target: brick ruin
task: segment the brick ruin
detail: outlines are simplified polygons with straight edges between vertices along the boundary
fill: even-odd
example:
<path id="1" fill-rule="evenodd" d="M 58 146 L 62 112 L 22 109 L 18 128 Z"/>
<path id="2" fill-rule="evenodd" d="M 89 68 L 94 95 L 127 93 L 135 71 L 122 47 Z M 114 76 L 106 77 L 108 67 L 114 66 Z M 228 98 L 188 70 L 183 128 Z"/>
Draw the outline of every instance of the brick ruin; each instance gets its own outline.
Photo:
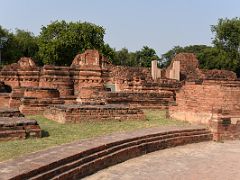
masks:
<path id="1" fill-rule="evenodd" d="M 113 119 L 121 121 L 130 119 L 133 120 L 141 120 L 145 119 L 144 113 L 139 108 L 135 108 L 121 105 L 109 105 L 111 104 L 105 105 L 80 105 L 74 104 L 76 105 L 57 105 L 53 106 L 50 108 L 45 110 L 44 115 L 46 117 L 49 119 L 54 120 L 60 123 L 73 123 L 91 121 L 105 120 L 109 120 Z M 89 115 L 89 112 L 91 112 L 91 115 Z"/>
<path id="2" fill-rule="evenodd" d="M 17 109 L 9 108 L 5 108 L 1 107 L 0 112 L 0 141 L 4 141 L 21 139 L 32 138 L 37 138 L 41 137 L 41 130 L 36 120 L 30 119 L 26 119 L 22 113 Z"/>
<path id="3" fill-rule="evenodd" d="M 237 78 L 236 74 L 233 72 L 225 70 L 204 70 L 199 68 L 198 61 L 195 55 L 187 53 L 183 53 L 176 55 L 173 61 L 180 61 L 180 79 L 183 83 L 183 85 L 180 89 L 176 91 L 176 104 L 169 107 L 168 115 L 173 118 L 193 123 L 202 124 L 207 124 L 212 131 L 214 135 L 214 140 L 229 139 L 234 139 L 240 137 L 240 93 L 240 82 Z"/>
<path id="4" fill-rule="evenodd" d="M 175 103 L 175 91 L 180 88 L 181 84 L 177 81 L 172 79 L 159 79 L 155 81 L 151 78 L 151 68 L 113 66 L 109 61 L 96 50 L 87 50 L 86 52 L 77 55 L 74 59 L 70 67 L 66 67 L 47 65 L 42 67 L 38 67 L 31 58 L 22 58 L 16 63 L 4 66 L 0 72 L 0 81 L 11 88 L 11 92 L 1 94 L 0 98 L 4 99 L 4 107 L 10 107 L 19 108 L 22 113 L 26 115 L 36 114 L 42 114 L 49 105 L 62 105 L 60 104 L 70 105 L 75 104 L 82 107 L 84 105 L 100 105 L 117 104 L 131 108 L 135 107 L 142 108 L 167 108 L 169 104 Z M 117 111 L 116 106 L 112 106 Z M 106 109 L 110 108 L 106 106 Z M 111 117 L 111 113 L 108 115 Z"/>
<path id="5" fill-rule="evenodd" d="M 180 53 L 175 56 L 167 69 L 158 69 L 156 61 L 152 61 L 152 68 L 114 66 L 103 56 L 96 50 L 88 50 L 83 53 L 76 56 L 73 61 L 70 67 L 46 65 L 42 67 L 38 67 L 31 58 L 22 58 L 16 63 L 4 66 L 0 72 L 0 97 L 1 107 L 10 107 L 19 108 L 23 114 L 43 114 L 47 117 L 63 123 L 68 122 L 75 122 L 93 118 L 106 119 L 112 118 L 119 119 L 143 118 L 143 113 L 141 109 L 151 108 L 168 110 L 168 115 L 177 119 L 197 123 L 206 124 L 211 128 L 215 135 L 215 139 L 220 139 L 235 138 L 240 136 L 238 117 L 239 118 L 238 108 L 239 104 L 240 82 L 237 78 L 235 73 L 227 70 L 208 70 L 200 69 L 198 61 L 194 54 L 188 53 Z M 62 118 L 57 116 L 62 113 Z"/>

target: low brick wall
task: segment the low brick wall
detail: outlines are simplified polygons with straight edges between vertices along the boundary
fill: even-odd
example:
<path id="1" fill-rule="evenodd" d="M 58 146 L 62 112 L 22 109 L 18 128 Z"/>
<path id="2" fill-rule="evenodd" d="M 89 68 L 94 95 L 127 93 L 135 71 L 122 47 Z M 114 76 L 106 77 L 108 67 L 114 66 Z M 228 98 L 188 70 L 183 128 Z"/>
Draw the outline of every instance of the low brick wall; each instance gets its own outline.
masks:
<path id="1" fill-rule="evenodd" d="M 107 96 L 107 102 L 110 104 L 126 104 L 131 106 L 132 107 L 137 107 L 145 109 L 164 109 L 168 107 L 170 105 L 175 104 L 174 95 L 175 94 L 171 91 L 162 91 L 158 92 L 126 92 L 108 93 Z"/>
<path id="2" fill-rule="evenodd" d="M 10 95 L 9 106 L 11 108 L 19 108 L 21 104 L 21 98 L 25 97 L 24 96 L 24 94 L 25 88 L 23 87 L 19 88 L 14 88 L 11 93 Z"/>
<path id="3" fill-rule="evenodd" d="M 36 98 L 32 98 L 24 97 L 21 101 L 21 106 L 20 104 L 19 110 L 25 115 L 31 115 L 42 114 L 46 108 L 50 105 L 60 104 L 64 104 L 64 100 L 57 98 L 42 98 L 40 99 Z"/>
<path id="4" fill-rule="evenodd" d="M 215 115 L 209 123 L 210 130 L 212 131 L 213 135 L 213 140 L 217 141 L 232 140 L 240 139 L 240 117 L 235 117 L 223 116 L 220 114 L 216 115 Z"/>
<path id="5" fill-rule="evenodd" d="M 169 113 L 170 117 L 185 121 L 188 121 L 192 123 L 197 123 L 208 124 L 209 120 L 211 120 L 213 114 L 216 109 L 221 109 L 224 111 L 228 111 L 229 116 L 240 116 L 240 81 L 227 81 L 207 80 L 202 81 L 188 82 L 176 93 L 176 106 L 169 107 Z"/>
<path id="6" fill-rule="evenodd" d="M 56 89 L 44 88 L 40 88 L 36 87 L 34 88 L 26 88 L 26 90 L 24 92 L 24 97 L 29 97 L 40 98 L 38 99 L 43 98 L 59 98 L 60 96 L 59 91 Z"/>
<path id="7" fill-rule="evenodd" d="M 24 116 L 18 109 L 12 108 L 0 108 L 0 117 L 24 117 Z"/>
<path id="8" fill-rule="evenodd" d="M 140 120 L 145 119 L 145 115 L 144 115 L 143 111 L 137 108 L 131 108 L 127 106 L 117 105 L 81 105 L 77 104 L 75 105 L 57 105 L 49 107 L 44 111 L 44 116 L 49 119 L 56 121 L 60 123 L 75 123 L 94 120 L 94 121 L 99 120 L 110 120 L 114 119 L 119 120 L 133 120 L 135 119 Z"/>
<path id="9" fill-rule="evenodd" d="M 42 88 L 26 88 L 24 92 L 24 96 L 21 100 L 21 104 L 19 108 L 21 112 L 25 115 L 31 115 L 38 114 L 42 114 L 43 112 L 49 105 L 64 104 L 64 100 L 58 97 L 60 96 L 58 89 Z"/>
<path id="10" fill-rule="evenodd" d="M 5 141 L 21 139 L 25 139 L 29 137 L 41 137 L 41 130 L 36 120 L 29 120 L 23 117 L 0 117 L 0 141 Z"/>

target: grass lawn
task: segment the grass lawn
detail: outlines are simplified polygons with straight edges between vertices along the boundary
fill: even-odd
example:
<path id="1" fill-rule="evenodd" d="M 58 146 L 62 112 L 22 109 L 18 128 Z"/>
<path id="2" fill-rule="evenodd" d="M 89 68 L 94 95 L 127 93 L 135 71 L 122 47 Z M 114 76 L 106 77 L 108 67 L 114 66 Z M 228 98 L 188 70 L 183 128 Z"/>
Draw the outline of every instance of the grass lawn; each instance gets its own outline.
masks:
<path id="1" fill-rule="evenodd" d="M 108 134 L 115 132 L 119 132 L 128 131 L 141 128 L 145 128 L 157 126 L 177 125 L 182 126 L 186 125 L 187 123 L 170 119 L 165 119 L 165 111 L 149 110 L 144 110 L 147 120 L 121 121 L 121 122 L 114 120 L 110 121 L 88 122 L 77 124 L 60 124 L 56 122 L 47 119 L 42 116 L 31 116 L 30 118 L 37 120 L 40 126 L 43 131 L 43 138 L 35 139 L 18 140 L 16 141 L 0 142 L 0 161 L 2 161 L 13 158 L 17 157 L 24 154 L 37 151 L 58 145 L 71 142 L 77 140 L 82 139 Z"/>

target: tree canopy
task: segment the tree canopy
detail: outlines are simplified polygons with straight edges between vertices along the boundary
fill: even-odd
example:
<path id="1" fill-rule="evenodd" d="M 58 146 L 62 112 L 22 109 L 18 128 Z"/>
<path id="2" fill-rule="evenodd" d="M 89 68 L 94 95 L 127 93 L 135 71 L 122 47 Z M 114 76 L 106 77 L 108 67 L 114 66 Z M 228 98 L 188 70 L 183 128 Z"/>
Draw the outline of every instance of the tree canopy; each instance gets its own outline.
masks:
<path id="1" fill-rule="evenodd" d="M 174 55 L 178 53 L 183 52 L 195 53 L 200 63 L 201 68 L 210 69 L 223 69 L 235 71 L 239 77 L 240 73 L 240 18 L 235 18 L 231 19 L 219 19 L 217 24 L 210 27 L 214 35 L 213 42 L 213 46 L 199 45 L 193 45 L 184 47 L 176 46 L 164 54 L 162 56 L 160 60 L 162 67 L 167 66 Z"/>
<path id="2" fill-rule="evenodd" d="M 240 75 L 240 18 L 235 17 L 237 18 L 230 19 L 224 18 L 226 19 L 219 19 L 217 25 L 215 25 L 211 26 L 211 29 L 215 36 L 213 40 L 213 45 L 214 43 L 215 47 L 225 52 L 226 56 L 226 60 L 225 58 L 223 62 L 223 67 L 236 72 Z"/>
<path id="3" fill-rule="evenodd" d="M 151 61 L 154 60 L 158 60 L 159 58 L 157 55 L 155 50 L 147 46 L 142 46 L 144 47 L 140 50 L 135 52 L 129 52 L 127 48 L 123 48 L 120 50 L 115 52 L 115 55 L 113 59 L 113 63 L 118 65 L 131 66 L 135 66 L 150 67 L 151 65 Z"/>
<path id="4" fill-rule="evenodd" d="M 0 26 L 0 37 L 8 37 L 8 41 L 4 45 L 2 51 L 2 59 L 5 64 L 15 62 L 22 56 L 27 56 L 32 57 L 36 60 L 38 64 L 70 65 L 75 55 L 83 52 L 87 49 L 97 49 L 111 60 L 113 64 L 117 65 L 150 67 L 152 60 L 159 60 L 161 67 L 165 67 L 169 65 L 170 61 L 177 53 L 184 52 L 195 53 L 200 63 L 201 68 L 210 69 L 224 69 L 236 71 L 240 77 L 240 18 L 226 19 L 219 19 L 216 25 L 212 25 L 211 29 L 214 36 L 212 43 L 213 46 L 199 45 L 190 45 L 185 47 L 175 46 L 159 58 L 154 49 L 144 45 L 140 50 L 131 53 L 127 48 L 123 48 L 117 51 L 104 42 L 105 29 L 101 26 L 86 22 L 77 22 L 55 21 L 46 26 L 41 27 L 40 36 L 34 36 L 34 34 L 28 31 L 17 29 L 13 32 L 10 31 Z"/>
<path id="5" fill-rule="evenodd" d="M 66 65 L 70 65 L 75 55 L 82 52 L 87 49 L 96 49 L 101 51 L 104 46 L 104 40 L 103 40 L 105 32 L 104 28 L 90 23 L 84 22 L 85 23 L 77 22 L 76 23 L 72 22 L 68 23 L 64 21 L 55 21 L 48 25 L 41 28 L 40 36 L 38 38 L 38 44 L 39 48 L 38 55 L 42 59 L 44 64 Z"/>
<path id="6" fill-rule="evenodd" d="M 14 62 L 19 59 L 19 58 L 24 56 L 36 58 L 38 50 L 37 39 L 33 34 L 33 33 L 26 31 L 18 29 L 15 30 L 15 33 L 12 33 L 5 29 L 3 29 L 0 25 L 0 37 L 6 37 L 8 38 L 7 42 L 4 43 L 3 48 L 2 59 L 4 64 L 8 64 Z"/>

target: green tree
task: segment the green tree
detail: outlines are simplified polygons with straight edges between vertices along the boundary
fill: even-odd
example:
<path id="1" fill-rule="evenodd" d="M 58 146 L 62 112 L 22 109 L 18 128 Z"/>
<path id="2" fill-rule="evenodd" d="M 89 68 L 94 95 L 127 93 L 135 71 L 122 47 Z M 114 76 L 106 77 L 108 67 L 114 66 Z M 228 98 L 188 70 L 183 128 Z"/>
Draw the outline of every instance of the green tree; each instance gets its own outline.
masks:
<path id="1" fill-rule="evenodd" d="M 32 32 L 22 30 L 18 29 L 16 29 L 16 31 L 14 35 L 15 40 L 17 44 L 16 44 L 18 51 L 18 53 L 20 57 L 24 56 L 29 57 L 33 57 L 33 59 L 36 55 L 36 54 L 38 51 L 37 39 Z"/>
<path id="2" fill-rule="evenodd" d="M 12 62 L 17 62 L 20 58 L 24 56 L 36 58 L 36 55 L 38 51 L 38 46 L 36 41 L 36 37 L 30 32 L 18 29 L 16 29 L 15 33 L 12 33 L 5 29 L 3 29 L 0 25 L 0 37 L 7 37 L 8 39 L 9 40 L 5 43 L 4 44 L 2 51 L 2 62 L 5 64 L 14 63 Z"/>
<path id="3" fill-rule="evenodd" d="M 236 72 L 240 75 L 240 18 L 235 17 L 237 18 L 227 19 L 228 18 L 223 19 L 219 19 L 217 25 L 213 25 L 212 24 L 211 29 L 215 36 L 213 40 L 213 44 L 219 49 L 223 51 L 227 54 L 226 62 L 223 63 L 223 67 Z M 228 64 L 227 66 L 224 64 Z"/>
<path id="4" fill-rule="evenodd" d="M 123 48 L 120 50 L 115 52 L 115 55 L 113 63 L 116 65 L 128 65 L 129 57 L 129 52 L 127 48 Z"/>
<path id="5" fill-rule="evenodd" d="M 104 28 L 100 26 L 93 24 L 85 22 L 84 23 L 78 22 L 75 23 L 73 22 L 68 23 L 64 21 L 55 21 L 45 27 L 44 25 L 41 29 L 40 35 L 38 39 L 39 51 L 38 56 L 43 60 L 44 64 L 66 65 L 70 65 L 74 57 L 77 53 L 81 53 L 87 49 L 96 49 L 101 51 L 106 47 L 103 40 L 105 32 Z"/>
<path id="6" fill-rule="evenodd" d="M 139 66 L 146 67 L 150 67 L 151 65 L 151 61 L 154 60 L 158 60 L 159 58 L 156 53 L 154 49 L 150 48 L 147 46 L 143 46 L 143 48 L 141 50 L 136 52 L 137 63 Z"/>
<path id="7" fill-rule="evenodd" d="M 212 47 L 204 45 L 191 45 L 189 46 L 184 47 L 176 46 L 174 47 L 170 50 L 161 56 L 160 61 L 161 67 L 167 67 L 170 63 L 173 58 L 176 54 L 185 52 L 186 53 L 194 53 L 197 57 L 199 60 L 201 65 L 201 61 L 206 59 L 202 59 L 203 56 L 201 56 L 205 49 L 211 49 Z"/>
<path id="8" fill-rule="evenodd" d="M 107 56 L 109 60 L 113 63 L 114 63 L 113 60 L 114 62 L 115 52 L 116 54 L 115 49 L 111 48 L 109 44 L 103 44 L 105 45 L 101 48 L 101 52 L 106 58 Z"/>

